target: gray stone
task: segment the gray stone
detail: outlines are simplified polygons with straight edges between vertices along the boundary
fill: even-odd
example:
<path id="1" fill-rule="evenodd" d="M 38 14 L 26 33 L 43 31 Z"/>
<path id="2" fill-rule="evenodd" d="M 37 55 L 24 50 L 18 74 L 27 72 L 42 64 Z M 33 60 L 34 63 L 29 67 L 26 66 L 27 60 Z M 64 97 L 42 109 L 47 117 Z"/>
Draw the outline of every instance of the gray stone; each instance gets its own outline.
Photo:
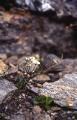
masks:
<path id="1" fill-rule="evenodd" d="M 38 88 L 33 86 L 31 83 L 28 83 L 26 87 L 27 87 L 27 89 L 37 94 L 38 94 Z"/>
<path id="2" fill-rule="evenodd" d="M 17 115 L 12 115 L 10 120 L 25 120 L 25 116 L 22 114 L 15 114 Z"/>
<path id="3" fill-rule="evenodd" d="M 27 5 L 31 10 L 35 11 L 39 11 L 42 12 L 40 11 L 45 12 L 49 10 L 54 10 L 54 8 L 50 5 L 50 1 L 48 0 L 49 1 L 45 0 L 16 0 L 17 4 L 22 5 L 22 6 Z"/>
<path id="4" fill-rule="evenodd" d="M 60 71 L 61 68 L 59 67 L 59 69 L 57 69 L 58 66 L 60 66 L 61 62 L 62 60 L 60 58 L 53 54 L 47 54 L 49 55 L 44 55 L 43 58 L 42 64 L 44 65 L 48 72 L 49 71 L 52 70 L 50 71 L 55 70 L 56 67 L 56 72 L 57 71 Z"/>
<path id="5" fill-rule="evenodd" d="M 36 120 L 51 120 L 51 117 L 46 113 L 41 113 L 43 114 L 39 113 L 41 114 L 37 113 L 39 114 L 36 113 L 34 114 L 33 115 L 33 119 Z"/>
<path id="6" fill-rule="evenodd" d="M 49 96 L 53 98 L 55 103 L 63 107 L 68 107 L 73 109 L 77 109 L 77 73 L 73 73 L 71 74 L 67 74 L 62 78 L 55 82 L 51 83 L 45 83 L 43 84 L 43 88 L 41 88 L 39 93 L 42 95 L 44 95 Z"/>
<path id="7" fill-rule="evenodd" d="M 13 83 L 8 81 L 9 80 L 4 79 L 0 79 L 0 104 L 4 102 L 6 102 L 6 100 L 10 99 L 16 89 L 17 89 Z"/>
<path id="8" fill-rule="evenodd" d="M 57 16 L 64 16 L 65 14 L 65 16 L 69 15 L 73 15 L 72 16 L 77 18 L 77 11 L 76 13 L 77 9 L 77 1 L 75 0 L 16 0 L 17 4 L 24 6 L 27 5 L 28 6 L 30 10 L 42 12 L 50 11 L 48 10 L 55 11 L 57 14 Z"/>

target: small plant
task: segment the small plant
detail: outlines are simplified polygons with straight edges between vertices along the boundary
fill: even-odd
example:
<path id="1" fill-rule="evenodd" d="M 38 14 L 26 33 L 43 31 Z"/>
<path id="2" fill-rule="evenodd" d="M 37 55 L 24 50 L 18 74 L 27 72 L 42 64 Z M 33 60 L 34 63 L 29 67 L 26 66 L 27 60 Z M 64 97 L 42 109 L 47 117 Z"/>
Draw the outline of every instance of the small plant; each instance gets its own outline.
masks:
<path id="1" fill-rule="evenodd" d="M 23 89 L 25 86 L 27 82 L 23 76 L 19 75 L 16 77 L 16 85 L 18 89 Z"/>
<path id="2" fill-rule="evenodd" d="M 35 99 L 35 104 L 39 105 L 45 109 L 47 111 L 49 108 L 50 110 L 50 106 L 51 107 L 53 103 L 53 99 L 51 97 L 45 96 L 36 96 Z"/>

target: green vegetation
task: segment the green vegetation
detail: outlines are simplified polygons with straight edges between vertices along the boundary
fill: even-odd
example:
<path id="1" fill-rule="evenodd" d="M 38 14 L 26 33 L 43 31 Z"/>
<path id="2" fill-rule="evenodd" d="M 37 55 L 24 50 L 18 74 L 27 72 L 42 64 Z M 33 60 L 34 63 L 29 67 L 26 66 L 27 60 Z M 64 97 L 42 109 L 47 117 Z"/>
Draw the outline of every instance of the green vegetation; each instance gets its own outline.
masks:
<path id="1" fill-rule="evenodd" d="M 27 82 L 24 77 L 19 75 L 18 77 L 17 75 L 15 82 L 16 80 L 16 87 L 19 89 L 23 89 L 27 83 Z"/>
<path id="2" fill-rule="evenodd" d="M 51 97 L 45 96 L 36 96 L 35 99 L 35 104 L 36 104 L 42 107 L 47 111 L 49 109 L 50 109 L 53 103 L 53 99 Z"/>

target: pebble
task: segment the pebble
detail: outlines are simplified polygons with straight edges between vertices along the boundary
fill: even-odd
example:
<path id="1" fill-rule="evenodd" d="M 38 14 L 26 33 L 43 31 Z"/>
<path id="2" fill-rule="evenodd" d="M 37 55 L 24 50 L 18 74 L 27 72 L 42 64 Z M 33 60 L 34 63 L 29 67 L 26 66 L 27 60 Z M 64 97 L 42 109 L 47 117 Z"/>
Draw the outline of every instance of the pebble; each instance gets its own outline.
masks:
<path id="1" fill-rule="evenodd" d="M 57 68 L 61 62 L 61 59 L 60 58 L 53 54 L 49 54 L 44 56 L 43 57 L 42 63 L 48 71 L 56 70 L 60 71 L 61 68 L 59 66 L 59 69 Z"/>
<path id="2" fill-rule="evenodd" d="M 41 113 L 42 112 L 42 108 L 41 110 L 40 106 L 37 105 L 33 107 L 33 112 L 36 113 Z"/>
<path id="3" fill-rule="evenodd" d="M 50 80 L 49 76 L 44 74 L 40 74 L 40 75 L 35 76 L 33 79 L 34 82 L 39 83 L 43 83 L 51 81 Z"/>
<path id="4" fill-rule="evenodd" d="M 0 53 L 0 59 L 5 60 L 7 59 L 7 55 L 4 53 Z"/>
<path id="5" fill-rule="evenodd" d="M 8 69 L 8 65 L 7 65 L 3 62 L 4 61 L 0 59 L 0 76 L 2 76 L 6 73 Z"/>

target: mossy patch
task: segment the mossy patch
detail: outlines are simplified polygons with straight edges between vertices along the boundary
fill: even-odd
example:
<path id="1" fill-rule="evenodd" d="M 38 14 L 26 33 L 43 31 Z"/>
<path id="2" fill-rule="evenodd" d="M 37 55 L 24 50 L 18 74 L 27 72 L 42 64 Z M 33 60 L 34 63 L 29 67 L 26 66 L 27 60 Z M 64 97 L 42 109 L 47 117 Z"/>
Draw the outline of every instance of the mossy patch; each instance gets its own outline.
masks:
<path id="1" fill-rule="evenodd" d="M 36 104 L 44 108 L 46 111 L 50 109 L 53 104 L 54 103 L 52 98 L 47 96 L 36 96 L 35 99 L 35 104 Z"/>

